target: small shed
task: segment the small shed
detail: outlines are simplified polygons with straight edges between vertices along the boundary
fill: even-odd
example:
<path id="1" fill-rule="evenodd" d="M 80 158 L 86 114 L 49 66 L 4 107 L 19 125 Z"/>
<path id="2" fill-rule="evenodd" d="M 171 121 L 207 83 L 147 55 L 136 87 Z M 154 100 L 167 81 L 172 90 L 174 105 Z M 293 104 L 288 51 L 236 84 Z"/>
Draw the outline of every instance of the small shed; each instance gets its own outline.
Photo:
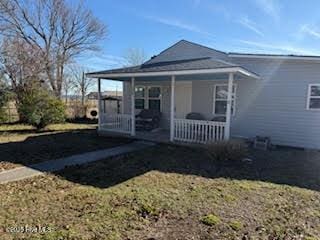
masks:
<path id="1" fill-rule="evenodd" d="M 101 97 L 102 105 L 102 109 L 103 113 L 114 113 L 118 114 L 121 113 L 122 99 L 122 97 L 120 96 L 103 96 Z"/>

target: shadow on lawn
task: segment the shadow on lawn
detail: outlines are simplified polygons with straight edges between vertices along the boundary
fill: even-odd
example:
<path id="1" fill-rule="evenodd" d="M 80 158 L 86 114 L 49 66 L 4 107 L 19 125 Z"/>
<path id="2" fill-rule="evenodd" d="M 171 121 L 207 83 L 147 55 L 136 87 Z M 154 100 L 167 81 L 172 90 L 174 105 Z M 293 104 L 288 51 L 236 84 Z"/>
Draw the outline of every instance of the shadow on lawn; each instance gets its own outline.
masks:
<path id="1" fill-rule="evenodd" d="M 0 134 L 32 134 L 43 133 L 47 133 L 58 132 L 55 130 L 44 130 L 28 129 L 12 129 L 8 130 L 0 130 Z"/>
<path id="2" fill-rule="evenodd" d="M 86 185 L 90 185 L 101 188 L 107 188 L 148 172 L 154 170 L 169 173 L 175 173 L 196 175 L 208 178 L 217 178 L 222 177 L 236 179 L 243 179 L 284 184 L 316 190 L 320 191 L 320 152 L 308 152 L 299 150 L 287 149 L 268 151 L 255 151 L 251 150 L 250 156 L 253 160 L 252 163 L 231 164 L 218 167 L 207 155 L 203 149 L 165 145 L 157 145 L 146 150 L 85 165 L 70 167 L 54 173 L 70 181 Z M 123 138 L 99 137 L 94 130 L 79 130 L 68 132 L 28 137 L 24 142 L 15 142 L 0 144 L 0 161 L 5 161 L 8 163 L 19 163 L 25 165 L 33 164 L 34 163 L 64 157 L 95 150 L 113 147 L 132 141 L 133 140 Z"/>
<path id="3" fill-rule="evenodd" d="M 9 169 L 11 164 L 17 164 L 28 165 L 50 160 L 61 158 L 73 155 L 112 147 L 132 141 L 124 138 L 118 138 L 106 139 L 97 135 L 96 130 L 85 129 L 83 130 L 74 130 L 65 132 L 53 131 L 49 131 L 41 132 L 41 135 L 28 137 L 23 141 L 0 143 L 0 168 Z"/>
<path id="4" fill-rule="evenodd" d="M 251 164 L 243 163 L 236 165 L 227 165 L 217 168 L 215 164 L 209 159 L 202 149 L 193 149 L 185 147 L 181 147 L 160 145 L 138 153 L 130 154 L 126 156 L 118 157 L 83 166 L 68 168 L 57 173 L 70 181 L 86 185 L 90 185 L 101 188 L 106 188 L 120 183 L 153 170 L 169 173 L 173 173 L 197 175 L 208 178 L 219 178 L 219 177 L 243 180 L 244 179 L 248 180 L 263 181 L 280 184 L 285 184 L 320 191 L 320 178 L 319 174 L 320 170 L 320 153 L 308 153 L 303 151 L 291 150 L 292 151 L 285 150 L 265 152 L 252 151 L 251 156 L 254 160 Z"/>

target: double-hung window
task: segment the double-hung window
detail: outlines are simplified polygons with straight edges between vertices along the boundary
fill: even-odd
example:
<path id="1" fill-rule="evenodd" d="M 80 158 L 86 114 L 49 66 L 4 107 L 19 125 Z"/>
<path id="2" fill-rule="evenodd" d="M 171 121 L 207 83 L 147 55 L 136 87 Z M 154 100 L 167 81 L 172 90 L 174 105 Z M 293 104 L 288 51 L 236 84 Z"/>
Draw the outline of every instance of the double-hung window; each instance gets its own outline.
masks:
<path id="1" fill-rule="evenodd" d="M 152 109 L 156 110 L 161 111 L 161 87 L 155 86 L 138 86 L 136 87 L 135 88 L 135 108 L 138 109 Z"/>
<path id="2" fill-rule="evenodd" d="M 227 103 L 228 89 L 228 85 L 226 84 L 218 84 L 214 86 L 214 94 L 213 101 L 214 99 L 213 106 L 213 114 L 222 116 L 226 115 Z M 234 83 L 232 90 L 232 95 L 231 114 L 233 115 L 235 114 L 235 110 L 236 90 L 236 86 Z"/>
<path id="3" fill-rule="evenodd" d="M 312 110 L 320 110 L 320 84 L 310 84 L 309 87 L 308 92 L 307 109 Z"/>
<path id="4" fill-rule="evenodd" d="M 139 87 L 135 87 L 135 108 L 138 109 L 144 109 L 145 107 L 145 101 L 146 97 L 145 92 L 145 87 L 141 86 L 137 86 Z"/>
<path id="5" fill-rule="evenodd" d="M 160 113 L 161 109 L 161 88 L 159 87 L 149 87 L 148 90 L 148 109 L 158 110 Z"/>

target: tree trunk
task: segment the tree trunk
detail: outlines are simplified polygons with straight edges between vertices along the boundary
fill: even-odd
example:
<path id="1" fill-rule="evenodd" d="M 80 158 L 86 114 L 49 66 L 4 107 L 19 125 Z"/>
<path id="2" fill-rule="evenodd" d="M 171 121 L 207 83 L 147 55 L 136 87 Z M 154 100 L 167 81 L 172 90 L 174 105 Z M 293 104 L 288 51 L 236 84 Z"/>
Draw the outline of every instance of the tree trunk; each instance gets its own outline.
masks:
<path id="1" fill-rule="evenodd" d="M 84 93 L 82 93 L 81 100 L 82 107 L 84 107 L 85 103 L 84 105 L 85 99 Z"/>
<path id="2" fill-rule="evenodd" d="M 67 106 L 68 100 L 68 90 L 66 88 L 65 93 L 65 103 Z"/>
<path id="3" fill-rule="evenodd" d="M 85 77 L 84 73 L 82 73 L 81 88 L 82 102 L 82 107 L 84 107 L 85 93 L 86 95 L 85 86 Z"/>
<path id="4" fill-rule="evenodd" d="M 57 79 L 57 93 L 60 95 L 57 97 L 61 98 L 62 86 L 63 82 L 64 78 L 63 80 L 64 68 L 64 63 L 61 63 L 60 67 L 58 68 L 59 70 L 59 77 Z"/>

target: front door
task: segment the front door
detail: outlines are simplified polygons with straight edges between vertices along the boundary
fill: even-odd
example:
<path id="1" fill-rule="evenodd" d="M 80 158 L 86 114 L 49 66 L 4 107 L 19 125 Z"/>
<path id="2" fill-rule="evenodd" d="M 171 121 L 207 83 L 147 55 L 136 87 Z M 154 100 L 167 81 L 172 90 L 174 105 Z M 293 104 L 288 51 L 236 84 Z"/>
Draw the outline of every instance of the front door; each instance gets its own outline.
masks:
<path id="1" fill-rule="evenodd" d="M 176 81 L 175 86 L 175 118 L 181 119 L 185 118 L 187 114 L 191 112 L 192 96 L 192 82 L 188 81 Z"/>

